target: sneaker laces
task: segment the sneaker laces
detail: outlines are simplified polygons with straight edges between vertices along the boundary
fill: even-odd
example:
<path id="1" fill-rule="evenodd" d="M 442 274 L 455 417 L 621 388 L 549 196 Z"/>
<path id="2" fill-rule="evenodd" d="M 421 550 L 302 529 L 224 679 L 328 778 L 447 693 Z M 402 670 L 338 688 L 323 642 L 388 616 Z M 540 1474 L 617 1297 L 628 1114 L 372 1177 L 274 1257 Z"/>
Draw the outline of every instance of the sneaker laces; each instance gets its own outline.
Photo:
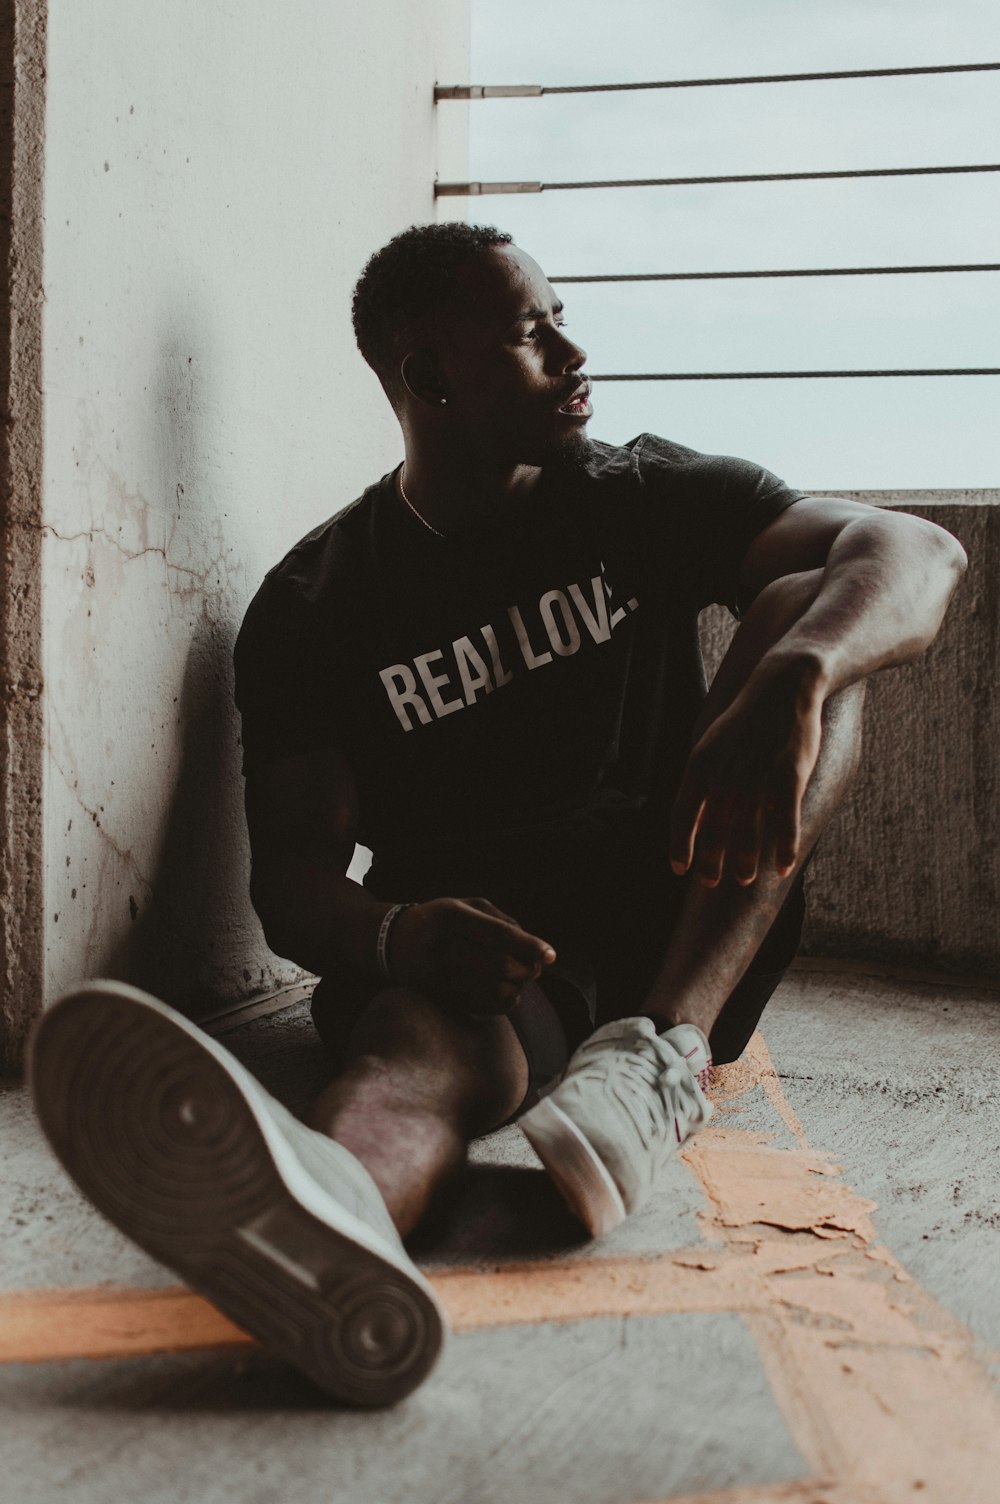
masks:
<path id="1" fill-rule="evenodd" d="M 635 1037 L 631 1048 L 617 1056 L 610 1071 L 606 1057 L 591 1067 L 583 1065 L 581 1073 L 603 1080 L 632 1122 L 644 1148 L 650 1149 L 654 1142 L 662 1138 L 669 1124 L 673 1124 L 677 1143 L 681 1144 L 706 1117 L 705 1104 L 700 1085 L 687 1061 L 669 1041 L 652 1032 Z"/>

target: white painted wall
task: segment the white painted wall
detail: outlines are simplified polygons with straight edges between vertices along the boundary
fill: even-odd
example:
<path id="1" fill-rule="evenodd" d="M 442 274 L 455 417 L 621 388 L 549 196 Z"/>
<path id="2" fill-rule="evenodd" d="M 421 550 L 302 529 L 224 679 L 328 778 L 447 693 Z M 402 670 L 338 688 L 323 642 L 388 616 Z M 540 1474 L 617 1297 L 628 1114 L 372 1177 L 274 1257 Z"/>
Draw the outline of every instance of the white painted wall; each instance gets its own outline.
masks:
<path id="1" fill-rule="evenodd" d="M 467 0 L 369 0 L 364 7 L 342 0 L 86 0 L 49 0 L 44 279 L 44 563 L 46 996 L 95 973 L 133 977 L 194 1011 L 287 981 L 296 973 L 268 953 L 249 904 L 236 720 L 230 703 L 231 647 L 245 606 L 265 571 L 303 532 L 344 505 L 399 457 L 397 429 L 375 380 L 355 351 L 349 321 L 349 290 L 368 253 L 409 222 L 434 218 L 433 175 L 466 176 L 463 106 L 434 113 L 432 84 L 467 78 Z"/>

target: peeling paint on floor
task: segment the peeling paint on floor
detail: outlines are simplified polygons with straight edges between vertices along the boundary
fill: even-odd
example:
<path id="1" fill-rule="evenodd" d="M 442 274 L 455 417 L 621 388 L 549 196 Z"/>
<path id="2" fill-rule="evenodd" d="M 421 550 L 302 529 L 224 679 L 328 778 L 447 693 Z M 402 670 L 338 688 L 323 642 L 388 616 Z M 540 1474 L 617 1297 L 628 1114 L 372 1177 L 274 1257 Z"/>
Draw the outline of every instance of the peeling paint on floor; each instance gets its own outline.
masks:
<path id="1" fill-rule="evenodd" d="M 992 1503 L 1000 1470 L 1000 1405 L 968 1331 L 911 1280 L 886 1247 L 874 1247 L 873 1206 L 840 1179 L 838 1167 L 810 1152 L 792 1108 L 779 1109 L 781 1086 L 760 1035 L 737 1077 L 740 1091 L 761 1084 L 802 1148 L 782 1151 L 770 1147 L 759 1135 L 737 1129 L 709 1128 L 681 1153 L 710 1198 L 704 1226 L 707 1238 L 723 1237 L 731 1252 L 749 1243 L 756 1253 L 774 1243 L 773 1228 L 782 1229 L 783 1239 L 806 1240 L 829 1261 L 828 1239 L 841 1239 L 840 1257 L 828 1262 L 807 1260 L 804 1269 L 779 1273 L 766 1281 L 772 1305 L 745 1314 L 781 1412 L 801 1452 L 818 1473 L 870 1494 L 882 1504 L 914 1499 Z"/>

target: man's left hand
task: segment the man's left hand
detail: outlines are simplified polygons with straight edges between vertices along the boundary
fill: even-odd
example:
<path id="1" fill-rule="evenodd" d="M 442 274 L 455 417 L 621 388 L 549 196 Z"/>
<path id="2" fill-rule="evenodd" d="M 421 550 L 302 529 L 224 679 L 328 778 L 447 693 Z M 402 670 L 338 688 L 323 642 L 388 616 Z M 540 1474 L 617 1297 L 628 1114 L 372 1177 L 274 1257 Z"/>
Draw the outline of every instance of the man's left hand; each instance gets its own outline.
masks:
<path id="1" fill-rule="evenodd" d="M 807 659 L 792 658 L 762 664 L 734 700 L 707 728 L 691 751 L 671 817 L 670 862 L 678 876 L 692 869 L 706 886 L 715 887 L 726 871 L 744 886 L 753 883 L 762 867 L 772 866 L 781 877 L 792 872 L 799 855 L 802 802 L 820 751 L 823 701 L 818 667 Z"/>

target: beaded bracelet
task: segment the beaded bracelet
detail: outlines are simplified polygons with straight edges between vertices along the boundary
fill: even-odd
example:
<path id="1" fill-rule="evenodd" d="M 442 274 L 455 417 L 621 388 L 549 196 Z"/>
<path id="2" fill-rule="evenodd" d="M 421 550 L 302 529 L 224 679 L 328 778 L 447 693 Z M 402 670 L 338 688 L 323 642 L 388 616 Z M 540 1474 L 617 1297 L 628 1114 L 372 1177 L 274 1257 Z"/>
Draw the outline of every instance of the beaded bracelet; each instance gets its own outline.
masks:
<path id="1" fill-rule="evenodd" d="M 392 976 L 388 962 L 388 944 L 393 926 L 401 914 L 413 904 L 409 903 L 399 903 L 390 908 L 385 914 L 381 922 L 377 938 L 376 955 L 378 968 L 383 977 L 391 981 Z"/>

